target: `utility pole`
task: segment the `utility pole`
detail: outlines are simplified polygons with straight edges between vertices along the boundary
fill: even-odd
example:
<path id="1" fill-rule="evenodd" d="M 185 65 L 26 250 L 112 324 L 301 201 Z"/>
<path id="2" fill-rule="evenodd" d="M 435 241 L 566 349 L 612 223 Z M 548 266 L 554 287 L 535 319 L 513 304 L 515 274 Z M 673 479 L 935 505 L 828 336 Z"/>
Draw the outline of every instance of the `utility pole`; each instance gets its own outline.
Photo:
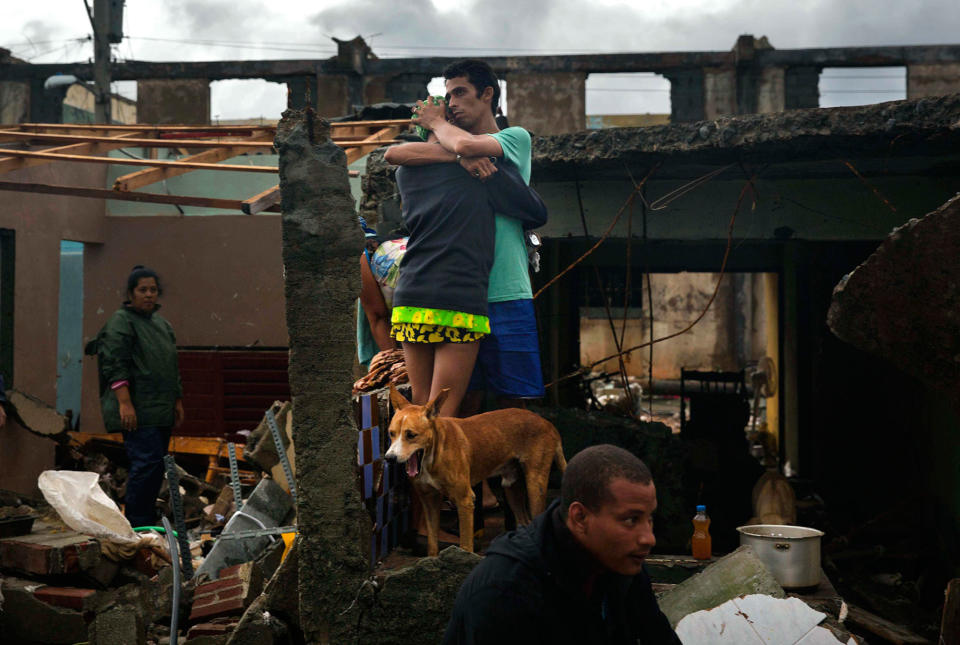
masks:
<path id="1" fill-rule="evenodd" d="M 94 32 L 94 71 L 95 93 L 95 122 L 109 125 L 111 116 L 110 65 L 111 48 L 108 39 L 108 33 L 110 25 L 110 14 L 111 4 L 110 0 L 94 0 L 93 24 Z"/>

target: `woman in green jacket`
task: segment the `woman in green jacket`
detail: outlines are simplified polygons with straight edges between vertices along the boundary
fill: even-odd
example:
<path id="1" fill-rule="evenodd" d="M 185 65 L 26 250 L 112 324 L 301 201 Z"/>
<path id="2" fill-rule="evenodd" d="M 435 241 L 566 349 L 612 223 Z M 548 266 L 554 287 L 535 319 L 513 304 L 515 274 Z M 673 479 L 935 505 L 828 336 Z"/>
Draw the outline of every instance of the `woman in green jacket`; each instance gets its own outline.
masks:
<path id="1" fill-rule="evenodd" d="M 133 527 L 156 524 L 156 498 L 162 484 L 164 469 L 163 458 L 167 452 L 172 428 L 180 425 L 184 418 L 181 384 L 174 332 L 169 322 L 156 313 L 160 306 L 157 301 L 162 292 L 158 276 L 153 270 L 137 265 L 127 280 L 127 301 L 112 315 L 98 335 L 96 342 L 100 381 L 101 405 L 104 422 L 108 432 L 122 431 L 130 467 L 126 489 L 125 514 Z"/>

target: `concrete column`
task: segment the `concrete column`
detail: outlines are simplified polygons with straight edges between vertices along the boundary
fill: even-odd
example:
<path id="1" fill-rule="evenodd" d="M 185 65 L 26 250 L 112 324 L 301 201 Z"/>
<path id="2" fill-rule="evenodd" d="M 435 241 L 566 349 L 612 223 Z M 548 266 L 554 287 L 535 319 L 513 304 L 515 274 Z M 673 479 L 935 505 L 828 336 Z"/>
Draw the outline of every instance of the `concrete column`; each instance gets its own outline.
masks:
<path id="1" fill-rule="evenodd" d="M 165 80 L 139 80 L 137 86 L 137 118 L 140 123 L 163 124 L 210 124 L 210 90 L 209 81 L 205 79 Z"/>
<path id="2" fill-rule="evenodd" d="M 785 111 L 785 70 L 781 67 L 766 67 L 759 70 L 756 92 L 756 103 L 755 112 L 760 113 L 773 113 Z"/>
<path id="3" fill-rule="evenodd" d="M 705 104 L 704 93 L 705 89 L 704 70 L 700 69 L 679 69 L 665 72 L 664 76 L 671 82 L 671 108 L 670 123 L 677 123 L 703 120 L 705 116 Z"/>
<path id="4" fill-rule="evenodd" d="M 799 380 L 799 299 L 801 295 L 799 284 L 799 274 L 803 269 L 802 248 L 795 242 L 788 242 L 784 248 L 782 282 L 783 319 L 782 324 L 783 335 L 782 364 L 780 368 L 782 403 L 780 426 L 782 433 L 780 437 L 781 455 L 783 462 L 789 464 L 794 474 L 801 472 L 799 431 L 800 427 Z"/>
<path id="5" fill-rule="evenodd" d="M 302 109 L 309 106 L 316 108 L 318 97 L 318 87 L 316 77 L 299 77 L 283 80 L 287 86 L 288 94 L 287 107 L 290 109 Z"/>
<path id="6" fill-rule="evenodd" d="M 286 317 L 290 340 L 289 379 L 293 402 L 298 494 L 300 620 L 307 643 L 343 643 L 355 640 L 356 614 L 347 612 L 368 572 L 371 520 L 362 503 L 356 480 L 357 429 L 351 401 L 351 378 L 355 349 L 355 324 L 352 313 L 361 284 L 355 262 L 364 239 L 358 226 L 348 180 L 345 153 L 329 139 L 329 126 L 310 110 L 299 111 L 287 110 L 279 123 L 275 143 L 278 153 L 283 212 L 282 224 Z"/>
<path id="7" fill-rule="evenodd" d="M 315 82 L 317 100 L 315 108 L 318 116 L 325 117 L 333 117 L 345 115 L 351 112 L 350 106 L 348 80 L 346 76 L 318 75 Z"/>
<path id="8" fill-rule="evenodd" d="M 65 86 L 44 90 L 44 79 L 33 79 L 30 83 L 29 116 L 31 122 L 38 123 L 62 123 L 63 100 L 69 87 Z"/>
<path id="9" fill-rule="evenodd" d="M 391 78 L 387 81 L 386 88 L 386 92 L 387 100 L 400 103 L 411 103 L 417 100 L 423 99 L 427 94 L 427 86 L 433 76 L 429 74 L 414 74 L 402 74 Z"/>
<path id="10" fill-rule="evenodd" d="M 819 81 L 820 69 L 816 67 L 790 67 L 785 72 L 785 95 L 784 108 L 788 110 L 795 109 L 819 107 Z"/>
<path id="11" fill-rule="evenodd" d="M 704 119 L 714 119 L 720 116 L 737 114 L 737 73 L 735 69 L 716 69 L 710 68 L 704 70 Z"/>
<path id="12" fill-rule="evenodd" d="M 913 99 L 934 96 L 940 96 L 960 92 L 960 63 L 925 64 L 910 65 L 907 69 L 907 99 Z"/>
<path id="13" fill-rule="evenodd" d="M 556 72 L 558 73 L 512 73 L 507 75 L 509 98 L 509 120 L 511 125 L 521 126 L 539 135 L 559 134 L 582 131 L 586 126 L 585 103 L 585 85 L 586 75 L 582 73 Z"/>
<path id="14" fill-rule="evenodd" d="M 30 87 L 29 83 L 11 82 L 0 82 L 0 124 L 17 124 L 28 120 L 30 107 Z"/>

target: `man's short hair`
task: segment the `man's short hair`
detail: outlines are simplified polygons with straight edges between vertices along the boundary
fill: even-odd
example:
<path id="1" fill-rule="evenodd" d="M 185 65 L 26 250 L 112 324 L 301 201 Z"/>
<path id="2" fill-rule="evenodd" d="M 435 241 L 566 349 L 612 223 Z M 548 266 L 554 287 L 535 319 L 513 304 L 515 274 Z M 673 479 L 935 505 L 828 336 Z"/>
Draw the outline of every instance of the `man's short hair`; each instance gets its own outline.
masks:
<path id="1" fill-rule="evenodd" d="M 461 77 L 466 77 L 467 81 L 475 87 L 478 97 L 482 94 L 486 87 L 493 87 L 493 94 L 490 107 L 493 114 L 497 114 L 501 92 L 500 86 L 496 75 L 490 65 L 479 59 L 466 59 L 449 65 L 442 73 L 445 80 Z"/>
<path id="2" fill-rule="evenodd" d="M 630 482 L 646 485 L 652 483 L 652 475 L 648 467 L 633 454 L 622 448 L 607 443 L 586 448 L 574 456 L 569 462 L 562 478 L 561 491 L 561 512 L 564 518 L 572 502 L 579 502 L 595 513 L 605 504 L 613 500 L 610 490 L 610 483 L 617 478 L 623 478 Z"/>

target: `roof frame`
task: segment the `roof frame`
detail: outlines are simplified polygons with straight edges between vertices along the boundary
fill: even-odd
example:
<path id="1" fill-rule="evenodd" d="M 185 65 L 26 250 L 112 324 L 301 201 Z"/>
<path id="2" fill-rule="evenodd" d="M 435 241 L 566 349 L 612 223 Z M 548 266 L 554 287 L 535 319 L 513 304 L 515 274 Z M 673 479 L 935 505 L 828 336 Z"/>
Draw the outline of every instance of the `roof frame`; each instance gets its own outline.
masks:
<path id="1" fill-rule="evenodd" d="M 25 123 L 0 127 L 0 190 L 90 198 L 228 209 L 252 215 L 263 212 L 279 212 L 280 193 L 279 184 L 246 199 L 229 199 L 184 195 L 155 194 L 136 190 L 197 170 L 277 174 L 277 166 L 227 164 L 222 162 L 248 153 L 272 150 L 276 126 L 251 126 L 157 125 L 152 124 L 110 125 Z M 144 168 L 116 178 L 113 188 L 72 186 L 4 180 L 3 174 L 23 168 L 52 162 L 140 166 Z M 408 119 L 338 122 L 330 123 L 332 140 L 345 150 L 349 165 L 378 147 L 397 142 L 396 137 L 411 124 Z M 109 152 L 126 148 L 150 149 L 149 157 L 122 158 L 106 156 Z M 177 160 L 157 159 L 155 151 L 162 148 L 175 149 L 185 156 Z M 11 145 L 54 145 L 41 150 L 4 147 Z"/>

